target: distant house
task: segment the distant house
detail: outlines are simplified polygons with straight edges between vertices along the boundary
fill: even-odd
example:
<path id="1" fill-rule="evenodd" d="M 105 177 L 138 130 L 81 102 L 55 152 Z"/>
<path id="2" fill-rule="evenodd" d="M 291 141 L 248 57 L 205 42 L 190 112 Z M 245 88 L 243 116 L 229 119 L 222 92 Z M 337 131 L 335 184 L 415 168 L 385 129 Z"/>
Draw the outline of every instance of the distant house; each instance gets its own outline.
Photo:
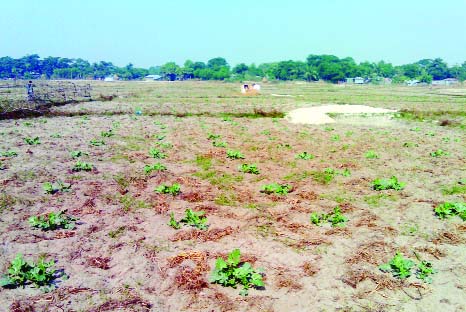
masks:
<path id="1" fill-rule="evenodd" d="M 349 84 L 364 84 L 365 82 L 364 78 L 360 77 L 356 77 L 352 78 L 346 78 L 346 83 Z"/>
<path id="2" fill-rule="evenodd" d="M 434 80 L 432 81 L 432 85 L 446 85 L 444 86 L 453 85 L 459 83 L 458 79 L 454 78 L 446 78 L 448 79 L 438 80 Z"/>
<path id="3" fill-rule="evenodd" d="M 159 80 L 163 77 L 160 75 L 154 75 L 156 74 L 152 75 L 153 74 L 149 75 L 148 75 L 144 77 L 144 80 L 149 81 L 155 80 Z"/>
<path id="4" fill-rule="evenodd" d="M 414 86 L 419 85 L 420 81 L 418 80 L 407 80 L 406 79 L 405 84 L 409 86 Z"/>

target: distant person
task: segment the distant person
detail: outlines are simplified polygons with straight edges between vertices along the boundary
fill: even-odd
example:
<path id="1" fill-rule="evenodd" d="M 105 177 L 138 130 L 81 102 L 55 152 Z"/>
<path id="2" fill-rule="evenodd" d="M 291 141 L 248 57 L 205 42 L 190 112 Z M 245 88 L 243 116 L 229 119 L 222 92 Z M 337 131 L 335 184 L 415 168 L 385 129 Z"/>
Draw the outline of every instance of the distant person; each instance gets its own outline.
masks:
<path id="1" fill-rule="evenodd" d="M 26 86 L 27 90 L 27 97 L 29 101 L 32 101 L 34 98 L 34 93 L 33 84 L 31 80 L 30 80 Z"/>

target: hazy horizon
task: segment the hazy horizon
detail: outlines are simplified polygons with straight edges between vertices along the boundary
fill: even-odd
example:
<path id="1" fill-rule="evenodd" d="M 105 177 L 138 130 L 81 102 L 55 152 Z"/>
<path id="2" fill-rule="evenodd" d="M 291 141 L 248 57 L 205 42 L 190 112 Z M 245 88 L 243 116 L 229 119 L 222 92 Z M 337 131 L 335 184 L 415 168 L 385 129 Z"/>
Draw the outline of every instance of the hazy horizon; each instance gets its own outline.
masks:
<path id="1" fill-rule="evenodd" d="M 466 1 L 452 0 L 441 3 L 435 2 L 394 0 L 389 3 L 376 3 L 366 0 L 349 2 L 337 0 L 309 2 L 305 1 L 289 1 L 287 5 L 265 1 L 248 1 L 240 0 L 233 3 L 220 3 L 210 0 L 194 2 L 181 0 L 159 3 L 152 1 L 114 1 L 102 0 L 96 3 L 89 0 L 64 2 L 56 0 L 35 2 L 19 0 L 3 4 L 0 25 L 1 56 L 21 57 L 30 54 L 38 54 L 42 57 L 55 56 L 86 59 L 92 62 L 103 60 L 122 66 L 131 63 L 138 67 L 150 67 L 172 61 L 182 64 L 185 60 L 204 61 L 218 56 L 223 57 L 232 65 L 240 63 L 259 63 L 289 60 L 305 60 L 309 54 L 331 54 L 341 57 L 353 57 L 357 62 L 366 61 L 376 62 L 382 60 L 398 65 L 414 62 L 424 58 L 442 58 L 450 65 L 466 62 Z"/>

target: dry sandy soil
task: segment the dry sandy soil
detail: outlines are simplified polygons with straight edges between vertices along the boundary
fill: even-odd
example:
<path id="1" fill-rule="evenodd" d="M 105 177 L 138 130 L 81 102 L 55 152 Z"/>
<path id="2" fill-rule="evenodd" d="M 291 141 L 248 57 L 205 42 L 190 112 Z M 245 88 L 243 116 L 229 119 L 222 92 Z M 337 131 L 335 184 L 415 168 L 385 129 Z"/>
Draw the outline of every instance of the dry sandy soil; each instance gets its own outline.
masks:
<path id="1" fill-rule="evenodd" d="M 0 272 L 5 273 L 11 261 L 19 252 L 32 261 L 41 255 L 56 261 L 55 267 L 65 272 L 68 278 L 57 278 L 55 290 L 48 292 L 29 286 L 12 289 L 0 288 L 0 311 L 387 311 L 466 311 L 466 224 L 458 217 L 441 221 L 433 212 L 435 206 L 446 201 L 465 201 L 466 162 L 465 98 L 440 89 L 393 87 L 365 87 L 343 88 L 331 85 L 293 84 L 263 84 L 260 96 L 242 97 L 236 84 L 205 83 L 114 83 L 94 86 L 98 92 L 118 95 L 113 101 L 75 104 L 55 108 L 52 115 L 26 119 L 0 120 L 0 152 L 13 149 L 19 156 L 0 158 L 6 169 L 0 171 Z M 387 123 L 374 123 L 369 115 L 354 121 L 345 117 L 327 125 L 292 124 L 278 113 L 300 108 L 331 104 L 363 104 L 386 109 L 408 110 L 407 115 Z M 265 289 L 251 289 L 247 297 L 239 296 L 239 290 L 209 283 L 208 279 L 217 257 L 224 257 L 235 248 L 241 249 L 243 260 L 264 271 Z M 412 275 L 403 281 L 379 270 L 378 266 L 389 261 L 398 252 L 418 263 L 416 256 L 431 262 L 437 271 L 430 285 Z M 30 227 L 27 221 L 30 216 L 64 210 L 80 219 L 73 230 L 43 231 Z M 187 208 L 206 213 L 209 227 L 205 231 L 186 226 L 177 231 L 168 225 L 170 211 L 180 220 Z M 348 220 L 343 227 L 317 226 L 310 222 L 311 212 L 330 213 L 338 205 Z M 407 184 L 404 190 L 374 191 L 372 181 L 377 178 L 388 178 L 394 175 Z M 94 164 L 91 172 L 75 172 L 71 170 L 76 161 L 69 154 L 76 149 L 88 153 L 81 160 Z M 292 185 L 292 191 L 286 195 L 268 195 L 260 192 L 263 185 L 274 182 Z M 42 183 L 58 180 L 71 183 L 71 191 L 45 195 Z M 175 196 L 158 194 L 154 189 L 164 183 L 181 185 L 181 193 Z M 258 175 L 239 172 L 238 167 L 243 163 L 256 164 L 260 171 Z M 168 170 L 145 175 L 144 165 L 163 163 Z M 246 159 L 228 159 L 225 153 L 229 149 L 241 151 Z M 148 153 L 153 146 L 167 155 L 165 159 L 154 159 Z M 216 134 L 228 147 L 215 147 L 209 134 Z M 40 145 L 26 145 L 24 137 L 40 137 Z M 297 159 L 296 155 L 305 151 L 313 155 L 313 160 Z M 444 157 L 431 157 L 430 153 L 439 149 L 449 152 Z M 104 140 L 105 145 L 93 146 L 88 143 L 93 139 Z M 101 138 L 101 132 L 111 130 L 115 135 Z M 374 151 L 379 158 L 366 158 L 367 151 Z M 332 168 L 337 173 L 326 176 L 326 168 Z M 270 94 L 290 94 L 294 97 L 277 97 Z"/>

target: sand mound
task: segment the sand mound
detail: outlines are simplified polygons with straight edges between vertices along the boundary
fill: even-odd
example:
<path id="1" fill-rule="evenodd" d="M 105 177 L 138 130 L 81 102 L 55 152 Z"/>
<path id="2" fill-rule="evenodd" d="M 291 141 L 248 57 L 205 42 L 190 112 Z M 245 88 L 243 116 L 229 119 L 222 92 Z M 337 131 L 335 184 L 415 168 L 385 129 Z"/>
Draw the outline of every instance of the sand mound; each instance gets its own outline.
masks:
<path id="1" fill-rule="evenodd" d="M 291 123 L 302 124 L 319 124 L 334 123 L 335 119 L 331 118 L 328 114 L 330 113 L 347 114 L 380 114 L 395 113 L 396 110 L 385 109 L 381 108 L 376 108 L 368 106 L 362 105 L 325 105 L 323 106 L 319 106 L 304 108 L 300 108 L 289 112 L 285 118 Z"/>

